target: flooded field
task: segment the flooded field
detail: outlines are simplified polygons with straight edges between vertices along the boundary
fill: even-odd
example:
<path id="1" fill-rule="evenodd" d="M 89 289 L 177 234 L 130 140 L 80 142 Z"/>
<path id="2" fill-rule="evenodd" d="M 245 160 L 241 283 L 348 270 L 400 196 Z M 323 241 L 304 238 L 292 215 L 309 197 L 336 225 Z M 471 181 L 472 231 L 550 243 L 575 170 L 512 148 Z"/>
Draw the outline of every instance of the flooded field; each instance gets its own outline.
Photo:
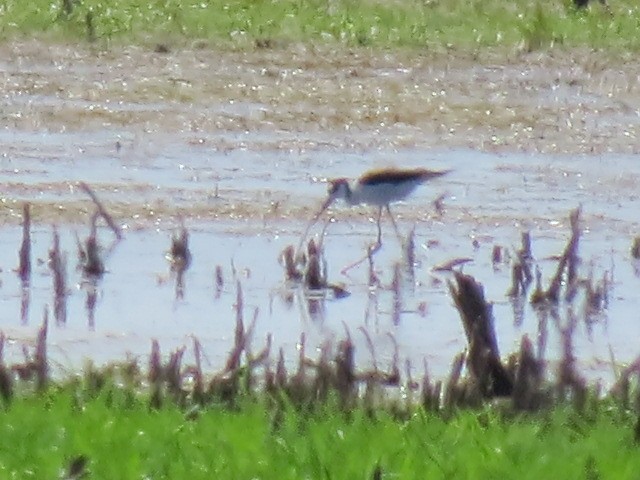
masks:
<path id="1" fill-rule="evenodd" d="M 478 60 L 422 57 L 407 53 L 321 52 L 300 49 L 221 54 L 205 48 L 162 54 L 134 49 L 101 53 L 30 44 L 10 44 L 0 62 L 0 81 L 3 86 L 0 140 L 0 268 L 0 328 L 10 340 L 4 350 L 9 359 L 22 359 L 22 345 L 32 343 L 48 308 L 50 354 L 61 372 L 73 372 L 86 358 L 101 363 L 131 355 L 145 359 L 155 338 L 165 353 L 199 339 L 210 369 L 220 369 L 232 344 L 239 284 L 242 290 L 245 323 L 255 317 L 254 350 L 260 350 L 271 333 L 274 357 L 281 346 L 292 363 L 303 332 L 310 357 L 321 343 L 352 335 L 360 366 L 373 364 L 366 338 L 371 337 L 378 367 L 390 365 L 396 343 L 402 364 L 409 360 L 413 374 L 421 375 L 425 359 L 433 375 L 446 375 L 452 358 L 466 346 L 463 328 L 447 287 L 452 273 L 437 268 L 456 259 L 469 259 L 459 269 L 481 281 L 493 308 L 502 355 L 515 351 L 523 334 L 530 336 L 551 362 L 562 354 L 559 327 L 552 318 L 545 318 L 524 299 L 509 298 L 512 266 L 524 231 L 531 232 L 533 257 L 546 288 L 570 235 L 569 211 L 582 205 L 581 276 L 607 280 L 606 297 L 598 311 L 587 311 L 582 295 L 557 307 L 561 327 L 572 314 L 580 320 L 573 340 L 580 367 L 587 377 L 612 380 L 615 363 L 631 362 L 640 352 L 639 267 L 629 253 L 638 230 L 637 209 L 640 166 L 637 160 L 640 64 L 575 54 Z M 327 178 L 354 177 L 371 168 L 384 166 L 449 169 L 453 172 L 420 188 L 409 200 L 392 208 L 403 233 L 415 229 L 415 264 L 410 269 L 388 219 L 383 226 L 383 247 L 373 260 L 379 282 L 371 287 L 366 263 L 343 276 L 340 269 L 361 257 L 377 235 L 372 209 L 336 204 L 311 233 L 319 240 L 322 229 L 329 282 L 342 284 L 350 294 L 344 298 L 316 296 L 285 282 L 279 254 L 289 245 L 297 245 L 306 226 L 325 198 Z M 125 232 L 121 242 L 99 221 L 98 239 L 105 252 L 106 275 L 96 283 L 96 308 L 87 308 L 88 287 L 77 267 L 76 236 L 86 239 L 95 205 L 78 184 L 87 182 Z M 53 317 L 53 279 L 47 262 L 55 224 L 67 259 L 67 318 Z M 166 254 L 181 223 L 189 230 L 192 262 L 185 275 L 184 297 L 178 299 Z M 16 273 L 24 201 L 32 205 L 33 274 L 26 294 Z M 491 258 L 495 246 L 502 247 L 503 259 L 497 263 Z M 391 288 L 396 270 L 401 272 L 400 288 Z"/>

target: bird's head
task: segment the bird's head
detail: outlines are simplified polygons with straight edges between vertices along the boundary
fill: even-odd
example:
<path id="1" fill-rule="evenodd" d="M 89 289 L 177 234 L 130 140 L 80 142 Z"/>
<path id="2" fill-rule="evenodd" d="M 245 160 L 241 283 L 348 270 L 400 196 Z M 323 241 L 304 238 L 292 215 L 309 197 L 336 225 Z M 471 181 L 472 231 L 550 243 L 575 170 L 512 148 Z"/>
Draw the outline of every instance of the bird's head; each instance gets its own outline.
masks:
<path id="1" fill-rule="evenodd" d="M 347 199 L 351 194 L 351 189 L 348 180 L 344 178 L 340 178 L 338 179 L 328 180 L 328 193 L 327 197 L 320 210 L 317 214 L 315 218 L 317 219 L 335 200 L 340 199 Z"/>
<path id="2" fill-rule="evenodd" d="M 324 210 L 330 205 L 337 199 L 347 199 L 351 195 L 351 191 L 349 183 L 347 179 L 343 178 L 331 180 L 330 179 L 328 187 L 328 196 L 323 207 Z"/>
<path id="3" fill-rule="evenodd" d="M 337 199 L 347 199 L 351 194 L 351 190 L 347 179 L 341 178 L 328 181 L 328 195 L 320 209 L 315 215 L 305 230 L 300 242 L 298 249 L 300 249 L 305 238 L 310 229 L 317 221 L 327 208 Z"/>

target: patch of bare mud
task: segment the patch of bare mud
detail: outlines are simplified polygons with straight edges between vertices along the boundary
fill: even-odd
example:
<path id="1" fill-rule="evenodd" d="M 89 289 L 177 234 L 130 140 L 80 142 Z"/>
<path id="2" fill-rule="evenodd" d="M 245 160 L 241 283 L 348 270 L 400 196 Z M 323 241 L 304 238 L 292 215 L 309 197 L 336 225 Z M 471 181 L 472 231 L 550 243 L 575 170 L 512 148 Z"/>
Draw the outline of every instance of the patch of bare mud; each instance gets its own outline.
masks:
<path id="1" fill-rule="evenodd" d="M 404 51 L 392 52 L 294 46 L 284 49 L 231 52 L 206 49 L 180 50 L 166 54 L 133 47 L 98 52 L 75 46 L 50 46 L 32 42 L 5 44 L 0 49 L 0 84 L 2 88 L 2 122 L 6 131 L 78 132 L 112 128 L 143 133 L 157 132 L 190 136 L 193 142 L 206 135 L 211 147 L 225 150 L 242 148 L 288 150 L 309 150 L 319 145 L 364 151 L 382 148 L 468 148 L 499 152 L 518 151 L 552 153 L 636 153 L 640 105 L 640 61 L 600 52 L 555 50 L 533 54 L 493 55 L 488 53 L 476 59 L 450 52 L 446 55 Z M 265 135 L 248 144 L 229 135 L 248 132 Z"/>

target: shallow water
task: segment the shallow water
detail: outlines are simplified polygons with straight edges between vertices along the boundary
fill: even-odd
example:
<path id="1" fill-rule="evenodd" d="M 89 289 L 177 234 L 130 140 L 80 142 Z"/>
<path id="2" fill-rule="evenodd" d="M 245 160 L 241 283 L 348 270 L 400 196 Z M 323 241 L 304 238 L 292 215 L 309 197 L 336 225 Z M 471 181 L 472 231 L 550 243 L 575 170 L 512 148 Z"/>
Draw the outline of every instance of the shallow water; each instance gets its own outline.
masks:
<path id="1" fill-rule="evenodd" d="M 6 94 L 0 132 L 0 267 L 0 329 L 11 339 L 4 355 L 20 361 L 22 343 L 32 343 L 46 307 L 50 310 L 49 353 L 61 371 L 75 371 L 86 357 L 100 363 L 130 355 L 146 359 L 153 338 L 159 340 L 164 353 L 198 339 L 202 343 L 210 370 L 220 369 L 233 342 L 238 284 L 242 285 L 245 325 L 256 315 L 253 349 L 257 352 L 272 333 L 274 353 L 282 346 L 291 365 L 303 332 L 309 357 L 321 343 L 352 335 L 359 364 L 364 368 L 373 363 L 363 331 L 373 339 L 378 367 L 388 367 L 397 341 L 402 366 L 407 359 L 415 376 L 421 375 L 425 359 L 433 375 L 445 376 L 453 356 L 466 347 L 463 329 L 447 287 L 450 274 L 433 268 L 460 257 L 472 259 L 461 268 L 482 283 L 493 306 L 501 354 L 515 352 L 524 333 L 541 349 L 546 329 L 545 356 L 552 362 L 561 355 L 559 331 L 553 320 L 544 320 L 525 301 L 521 314 L 506 294 L 512 279 L 509 259 L 494 267 L 490 256 L 496 244 L 514 253 L 524 230 L 532 233 L 533 253 L 546 287 L 569 236 L 569 211 L 582 205 L 581 276 L 611 277 L 606 308 L 586 317 L 582 297 L 557 309 L 562 326 L 572 311 L 579 320 L 574 340 L 579 365 L 587 376 L 612 381 L 614 362 L 631 362 L 639 353 L 640 324 L 637 289 L 638 267 L 630 257 L 630 245 L 638 232 L 637 207 L 640 166 L 634 153 L 638 116 L 635 108 L 626 107 L 623 120 L 612 104 L 621 88 L 633 104 L 638 86 L 618 70 L 589 72 L 558 60 L 496 66 L 418 63 L 410 68 L 393 66 L 394 58 L 356 59 L 357 73 L 347 61 L 331 66 L 314 54 L 302 70 L 290 67 L 278 53 L 236 58 L 232 54 L 221 59 L 220 73 L 199 86 L 207 61 L 186 56 L 156 57 L 137 77 L 129 76 L 145 52 L 127 52 L 123 58 L 77 56 L 77 77 L 65 74 L 69 53 L 50 50 L 52 65 L 27 48 L 24 59 L 2 64 Z M 376 235 L 371 209 L 335 205 L 323 220 L 332 220 L 323 239 L 330 283 L 343 282 L 350 295 L 344 298 L 309 299 L 301 289 L 286 285 L 279 255 L 287 245 L 297 245 L 304 228 L 324 199 L 327 177 L 356 177 L 370 168 L 390 165 L 453 170 L 450 174 L 419 189 L 407 202 L 392 207 L 403 233 L 415 228 L 415 265 L 411 276 L 403 269 L 399 300 L 391 287 L 396 263 L 404 264 L 403 251 L 388 221 L 384 225 L 384 246 L 374 259 L 380 286 L 369 288 L 366 264 L 342 276 L 341 268 L 361 257 Z M 86 238 L 93 204 L 77 185 L 80 180 L 89 183 L 126 233 L 106 256 L 107 273 L 97 284 L 97 305 L 91 315 L 86 308 L 87 291 L 76 265 L 75 233 Z M 46 262 L 53 224 L 57 224 L 68 259 L 68 316 L 63 323 L 52 318 L 53 282 Z M 23 201 L 32 203 L 34 265 L 26 317 L 21 315 L 22 288 L 14 271 L 21 239 L 20 221 Z M 181 221 L 189 229 L 193 262 L 186 274 L 185 298 L 177 299 L 165 252 Z M 198 98 L 177 99 L 161 88 L 166 65 L 198 90 Z M 97 234 L 103 247 L 110 248 L 114 235 L 102 225 Z M 217 294 L 214 275 L 216 265 L 222 269 L 225 285 Z M 498 113 L 484 111 L 477 98 L 487 98 Z M 543 72 L 567 70 L 550 84 Z M 444 210 L 437 213 L 432 201 L 442 194 Z M 435 111 L 444 114 L 435 126 L 429 123 Z M 137 87 L 147 77 L 151 93 Z M 421 95 L 429 98 L 429 107 L 415 102 Z M 311 233 L 318 236 L 324 225 L 321 221 Z M 614 79 L 606 89 L 601 78 Z"/>
<path id="2" fill-rule="evenodd" d="M 64 210 L 66 202 L 83 204 L 91 212 L 91 201 L 74 186 L 77 179 L 90 182 L 108 207 L 111 201 L 130 204 L 131 212 L 160 200 L 176 207 L 189 231 L 193 262 L 186 274 L 184 299 L 176 299 L 174 281 L 164 255 L 179 224 L 172 210 L 121 219 L 126 235 L 106 257 L 107 274 L 98 283 L 98 299 L 92 321 L 85 304 L 87 294 L 76 266 L 75 233 L 84 238 L 88 233 L 87 225 L 64 223 L 59 228 L 68 258 L 69 288 L 67 321 L 51 323 L 49 339 L 52 356 L 63 370 L 71 370 L 88 357 L 100 363 L 130 354 L 145 359 L 152 339 L 158 339 L 165 352 L 199 339 L 213 370 L 221 367 L 233 341 L 237 282 L 243 287 L 245 323 L 257 314 L 254 349 L 259 350 L 271 333 L 275 348 L 283 347 L 291 362 L 296 358 L 296 345 L 304 331 L 310 352 L 325 341 L 343 338 L 347 328 L 356 343 L 360 366 L 372 365 L 362 328 L 373 338 L 378 365 L 390 365 L 395 338 L 403 361 L 410 360 L 415 376 L 420 374 L 425 358 L 432 373 L 444 376 L 454 355 L 465 348 L 464 333 L 446 285 L 451 275 L 433 268 L 456 258 L 471 258 L 461 269 L 483 283 L 488 300 L 493 301 L 499 344 L 504 355 L 516 350 L 522 334 L 539 339 L 541 318 L 525 303 L 523 316 L 514 315 L 514 306 L 506 294 L 511 283 L 508 260 L 494 268 L 490 255 L 495 244 L 514 252 L 520 245 L 520 232 L 531 230 L 534 254 L 547 286 L 558 262 L 548 257 L 560 255 L 569 237 L 568 216 L 570 209 L 582 204 L 581 275 L 613 276 L 606 309 L 586 322 L 582 298 L 557 309 L 564 323 L 571 309 L 580 320 L 574 340 L 579 363 L 589 377 L 612 378 L 610 347 L 617 362 L 630 362 L 638 353 L 634 339 L 640 338 L 636 268 L 629 253 L 636 226 L 634 219 L 634 184 L 640 168 L 628 155 L 606 158 L 529 155 L 494 155 L 469 151 L 406 151 L 393 154 L 395 165 L 453 168 L 453 173 L 418 190 L 406 203 L 393 206 L 403 232 L 415 227 L 416 261 L 412 279 L 405 271 L 400 294 L 401 312 L 398 318 L 392 282 L 395 264 L 404 265 L 403 250 L 388 221 L 384 225 L 383 248 L 374 259 L 381 286 L 370 289 L 366 264 L 342 276 L 340 269 L 361 256 L 376 234 L 370 209 L 335 206 L 325 220 L 332 218 L 323 241 L 330 282 L 342 282 L 351 295 L 341 299 L 309 300 L 299 288 L 288 288 L 278 256 L 287 245 L 297 245 L 310 214 L 323 200 L 325 188 L 308 165 L 319 165 L 317 177 L 352 176 L 382 161 L 384 155 L 314 152 L 302 159 L 298 154 L 275 152 L 225 154 L 222 158 L 197 146 L 163 149 L 163 157 L 130 162 L 106 143 L 91 142 L 91 158 L 50 153 L 72 148 L 74 136 L 38 134 L 13 143 L 28 153 L 3 161 L 5 201 L 53 202 Z M 20 313 L 21 284 L 13 271 L 22 234 L 19 225 L 6 225 L 0 232 L 2 277 L 0 322 L 3 330 L 15 343 L 9 354 L 19 360 L 21 341 L 34 338 L 45 308 L 53 303 L 53 286 L 46 260 L 51 243 L 52 227 L 40 222 L 32 230 L 34 257 L 40 259 L 33 273 L 28 316 L 23 323 Z M 559 328 L 549 319 L 546 357 L 552 361 L 560 356 Z M 104 226 L 98 231 L 101 244 L 108 249 L 114 235 Z M 444 214 L 437 215 L 431 202 L 444 193 Z M 222 268 L 224 285 L 216 295 L 215 266 Z M 198 218 L 189 217 L 189 203 L 200 204 Z M 218 215 L 220 202 L 237 215 Z M 50 152 L 41 158 L 28 158 L 31 151 Z M 228 170 L 215 168 L 221 163 L 242 165 Z M 278 208 L 262 204 L 278 200 Z M 311 232 L 319 236 L 322 222 Z M 213 176 L 217 194 L 210 193 Z"/>

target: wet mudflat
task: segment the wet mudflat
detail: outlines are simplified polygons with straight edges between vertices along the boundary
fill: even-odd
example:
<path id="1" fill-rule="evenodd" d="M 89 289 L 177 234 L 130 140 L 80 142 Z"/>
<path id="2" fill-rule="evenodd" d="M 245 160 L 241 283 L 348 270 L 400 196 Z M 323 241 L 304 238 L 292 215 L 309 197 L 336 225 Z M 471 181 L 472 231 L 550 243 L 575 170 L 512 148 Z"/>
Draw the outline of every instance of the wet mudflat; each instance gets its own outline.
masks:
<path id="1" fill-rule="evenodd" d="M 581 275 L 608 279 L 607 298 L 600 309 L 586 313 L 582 297 L 557 307 L 561 323 L 573 313 L 581 320 L 574 339 L 578 362 L 588 376 L 611 379 L 613 362 L 631 362 L 638 354 L 637 266 L 629 253 L 637 230 L 637 188 L 640 169 L 636 159 L 638 123 L 638 64 L 597 54 L 568 52 L 482 59 L 428 57 L 409 53 L 331 52 L 300 48 L 224 54 L 206 48 L 163 54 L 134 49 L 105 53 L 29 44 L 7 44 L 0 71 L 3 87 L 0 174 L 2 201 L 0 206 L 1 328 L 11 341 L 5 354 L 21 359 L 21 344 L 31 342 L 53 300 L 52 275 L 46 261 L 56 223 L 67 257 L 68 287 L 66 319 L 50 318 L 49 353 L 63 371 L 76 369 L 86 357 L 101 362 L 122 359 L 127 352 L 145 359 L 154 337 L 166 352 L 199 338 L 211 369 L 219 368 L 232 342 L 238 283 L 242 289 L 246 323 L 256 316 L 255 349 L 260 350 L 268 333 L 293 362 L 302 332 L 310 348 L 351 333 L 360 364 L 372 364 L 365 336 L 371 337 L 379 366 L 391 360 L 395 347 L 419 375 L 425 358 L 433 374 L 445 375 L 452 357 L 465 347 L 464 333 L 446 284 L 451 274 L 436 267 L 460 258 L 471 259 L 460 268 L 484 284 L 487 297 L 493 302 L 499 343 L 503 354 L 515 350 L 523 333 L 547 341 L 538 343 L 551 361 L 560 355 L 560 334 L 553 320 L 544 320 L 531 306 L 508 297 L 512 263 L 523 231 L 531 231 L 533 255 L 547 286 L 570 234 L 568 212 L 582 204 Z M 384 226 L 383 248 L 374 260 L 378 284 L 370 286 L 367 264 L 341 276 L 340 269 L 361 256 L 376 236 L 371 209 L 334 206 L 325 219 L 332 219 L 323 238 L 329 281 L 345 283 L 347 298 L 318 297 L 286 284 L 278 256 L 287 245 L 294 245 L 325 196 L 325 178 L 357 176 L 371 167 L 389 166 L 453 169 L 451 174 L 421 188 L 410 200 L 393 208 L 403 232 L 415 228 L 415 265 L 408 270 L 404 252 L 388 221 Z M 87 288 L 76 268 L 76 234 L 86 238 L 93 203 L 77 186 L 80 181 L 89 183 L 121 226 L 125 236 L 105 257 L 107 272 L 97 283 L 95 311 L 87 310 Z M 34 268 L 26 313 L 15 269 L 21 238 L 22 203 L 32 203 Z M 184 297 L 178 298 L 165 254 L 181 222 L 189 230 L 192 263 L 185 275 Z M 114 242 L 110 229 L 100 226 L 97 238 L 106 250 Z M 402 281 L 399 295 L 391 286 L 398 263 Z M 503 261 L 491 262 L 495 245 L 504 248 Z M 441 195 L 443 208 L 439 212 L 432 202 Z M 223 284 L 216 283 L 216 266 L 222 273 Z M 311 234 L 320 235 L 322 222 Z"/>

